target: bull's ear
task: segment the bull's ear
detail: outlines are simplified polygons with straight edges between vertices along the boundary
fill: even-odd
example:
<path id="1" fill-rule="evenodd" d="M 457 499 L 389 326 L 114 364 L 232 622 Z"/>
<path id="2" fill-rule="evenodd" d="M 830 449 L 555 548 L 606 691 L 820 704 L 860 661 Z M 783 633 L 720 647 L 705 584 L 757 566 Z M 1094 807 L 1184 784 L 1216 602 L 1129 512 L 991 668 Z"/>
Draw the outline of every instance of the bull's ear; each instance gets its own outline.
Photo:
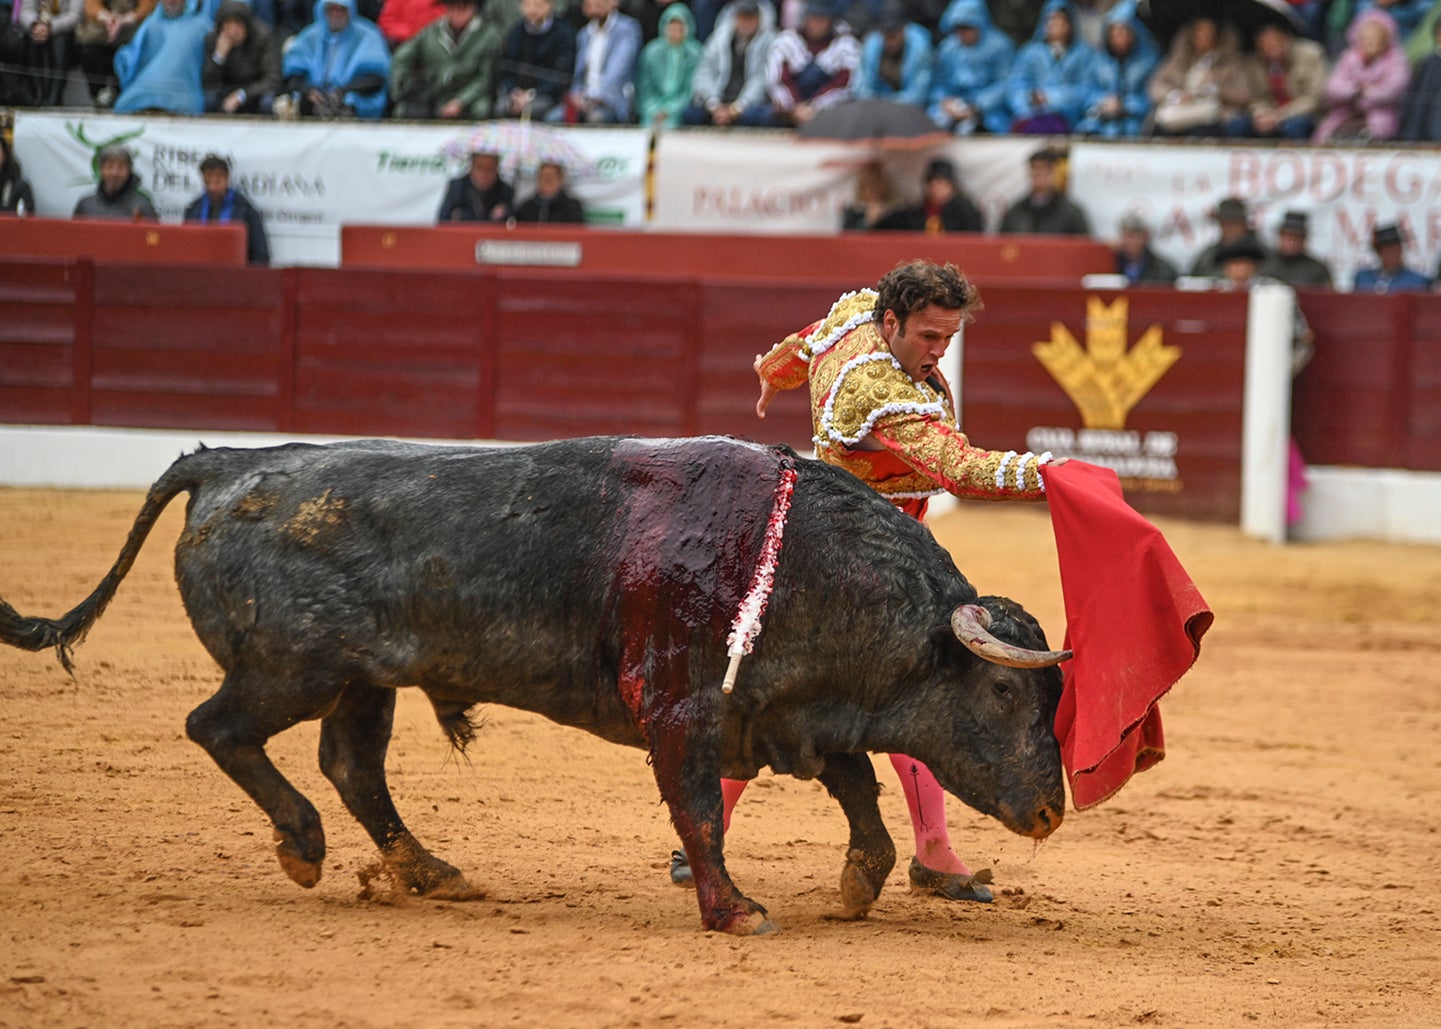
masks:
<path id="1" fill-rule="evenodd" d="M 977 604 L 967 604 L 957 607 L 951 618 L 952 632 L 967 649 L 985 660 L 1008 667 L 1025 668 L 1040 668 L 1053 666 L 1074 656 L 1071 651 L 1043 651 L 1026 649 L 999 639 L 990 632 L 991 616 L 985 608 Z"/>

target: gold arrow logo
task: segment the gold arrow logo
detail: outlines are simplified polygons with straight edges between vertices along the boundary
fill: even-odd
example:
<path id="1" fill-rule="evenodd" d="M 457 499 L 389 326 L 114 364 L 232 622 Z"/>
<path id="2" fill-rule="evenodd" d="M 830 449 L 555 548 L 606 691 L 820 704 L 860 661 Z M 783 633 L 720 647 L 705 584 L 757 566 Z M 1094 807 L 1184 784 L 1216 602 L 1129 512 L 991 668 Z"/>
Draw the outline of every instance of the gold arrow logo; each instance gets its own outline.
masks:
<path id="1" fill-rule="evenodd" d="M 1122 296 L 1108 306 L 1097 297 L 1087 299 L 1086 344 L 1083 348 L 1063 324 L 1052 322 L 1050 340 L 1034 343 L 1032 348 L 1038 359 L 1074 402 L 1086 428 L 1123 430 L 1127 415 L 1182 354 L 1180 348 L 1163 344 L 1161 326 L 1151 325 L 1131 349 L 1127 349 L 1128 300 Z"/>

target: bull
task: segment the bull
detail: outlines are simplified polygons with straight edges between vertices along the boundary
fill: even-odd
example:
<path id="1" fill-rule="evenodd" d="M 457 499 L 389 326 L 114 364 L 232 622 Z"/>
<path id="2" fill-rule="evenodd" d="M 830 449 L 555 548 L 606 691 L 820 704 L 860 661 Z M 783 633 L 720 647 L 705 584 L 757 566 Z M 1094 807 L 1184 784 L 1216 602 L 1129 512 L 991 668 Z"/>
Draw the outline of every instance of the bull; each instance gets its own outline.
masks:
<path id="1" fill-rule="evenodd" d="M 765 908 L 737 890 L 724 864 L 720 778 L 754 778 L 761 768 L 821 781 L 841 805 L 851 832 L 840 884 L 844 912 L 860 918 L 871 908 L 895 862 L 895 849 L 880 817 L 870 751 L 905 753 L 926 762 L 947 791 L 1021 835 L 1044 839 L 1061 823 L 1065 797 L 1054 725 L 1064 652 L 1049 651 L 1039 624 L 1015 601 L 979 595 L 929 533 L 846 472 L 780 449 L 715 437 L 675 440 L 592 438 L 513 448 L 435 447 L 379 441 L 253 449 L 200 449 L 177 460 L 151 487 L 114 566 L 89 597 L 60 619 L 25 617 L 0 600 L 0 641 L 33 651 L 54 647 L 63 665 L 109 603 L 165 505 L 183 491 L 191 495 L 176 552 L 177 584 L 197 636 L 225 673 L 220 689 L 188 716 L 186 732 L 270 817 L 284 873 L 305 888 L 320 881 L 326 843 L 317 810 L 273 765 L 265 750 L 269 738 L 304 720 L 321 719 L 319 766 L 379 849 L 388 872 L 412 894 L 457 900 L 481 894 L 458 869 L 430 853 L 407 829 L 388 792 L 385 763 L 398 687 L 419 687 L 453 746 L 463 750 L 477 735 L 469 710 L 485 702 L 521 708 L 649 753 L 659 791 L 691 862 L 702 921 L 707 929 L 743 934 L 774 929 Z M 788 469 L 795 475 L 784 539 L 760 633 L 733 692 L 722 692 L 727 633 L 763 548 L 776 483 Z"/>

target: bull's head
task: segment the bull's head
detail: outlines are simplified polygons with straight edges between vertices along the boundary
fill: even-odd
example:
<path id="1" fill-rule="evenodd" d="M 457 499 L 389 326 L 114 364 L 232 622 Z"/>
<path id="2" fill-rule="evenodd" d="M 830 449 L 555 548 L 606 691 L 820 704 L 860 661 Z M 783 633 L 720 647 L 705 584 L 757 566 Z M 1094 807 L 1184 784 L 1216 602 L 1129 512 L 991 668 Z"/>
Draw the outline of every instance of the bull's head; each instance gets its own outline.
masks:
<path id="1" fill-rule="evenodd" d="M 1054 722 L 1061 691 L 1061 675 L 1056 665 L 1072 656 L 1070 652 L 1048 650 L 1039 624 L 1019 605 L 1003 597 L 984 597 L 979 603 L 962 605 L 951 616 L 951 631 L 967 650 L 984 660 L 967 662 L 961 703 L 956 710 L 953 745 L 956 760 L 948 771 L 932 768 L 945 787 L 971 806 L 998 819 L 1014 832 L 1039 839 L 1057 829 L 1064 814 L 1065 797 L 1058 743 L 1054 734 Z"/>

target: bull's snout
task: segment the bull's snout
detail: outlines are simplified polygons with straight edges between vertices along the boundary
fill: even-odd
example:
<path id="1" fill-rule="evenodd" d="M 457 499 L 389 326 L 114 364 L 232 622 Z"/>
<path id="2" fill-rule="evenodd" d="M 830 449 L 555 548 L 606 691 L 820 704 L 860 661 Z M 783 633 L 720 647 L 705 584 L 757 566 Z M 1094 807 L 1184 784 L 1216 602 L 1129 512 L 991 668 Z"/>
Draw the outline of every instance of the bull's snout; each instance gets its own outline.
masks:
<path id="1" fill-rule="evenodd" d="M 1036 840 L 1045 839 L 1058 828 L 1063 820 L 1064 814 L 1064 807 L 1045 804 L 1032 814 L 1031 828 L 1024 834 Z"/>

